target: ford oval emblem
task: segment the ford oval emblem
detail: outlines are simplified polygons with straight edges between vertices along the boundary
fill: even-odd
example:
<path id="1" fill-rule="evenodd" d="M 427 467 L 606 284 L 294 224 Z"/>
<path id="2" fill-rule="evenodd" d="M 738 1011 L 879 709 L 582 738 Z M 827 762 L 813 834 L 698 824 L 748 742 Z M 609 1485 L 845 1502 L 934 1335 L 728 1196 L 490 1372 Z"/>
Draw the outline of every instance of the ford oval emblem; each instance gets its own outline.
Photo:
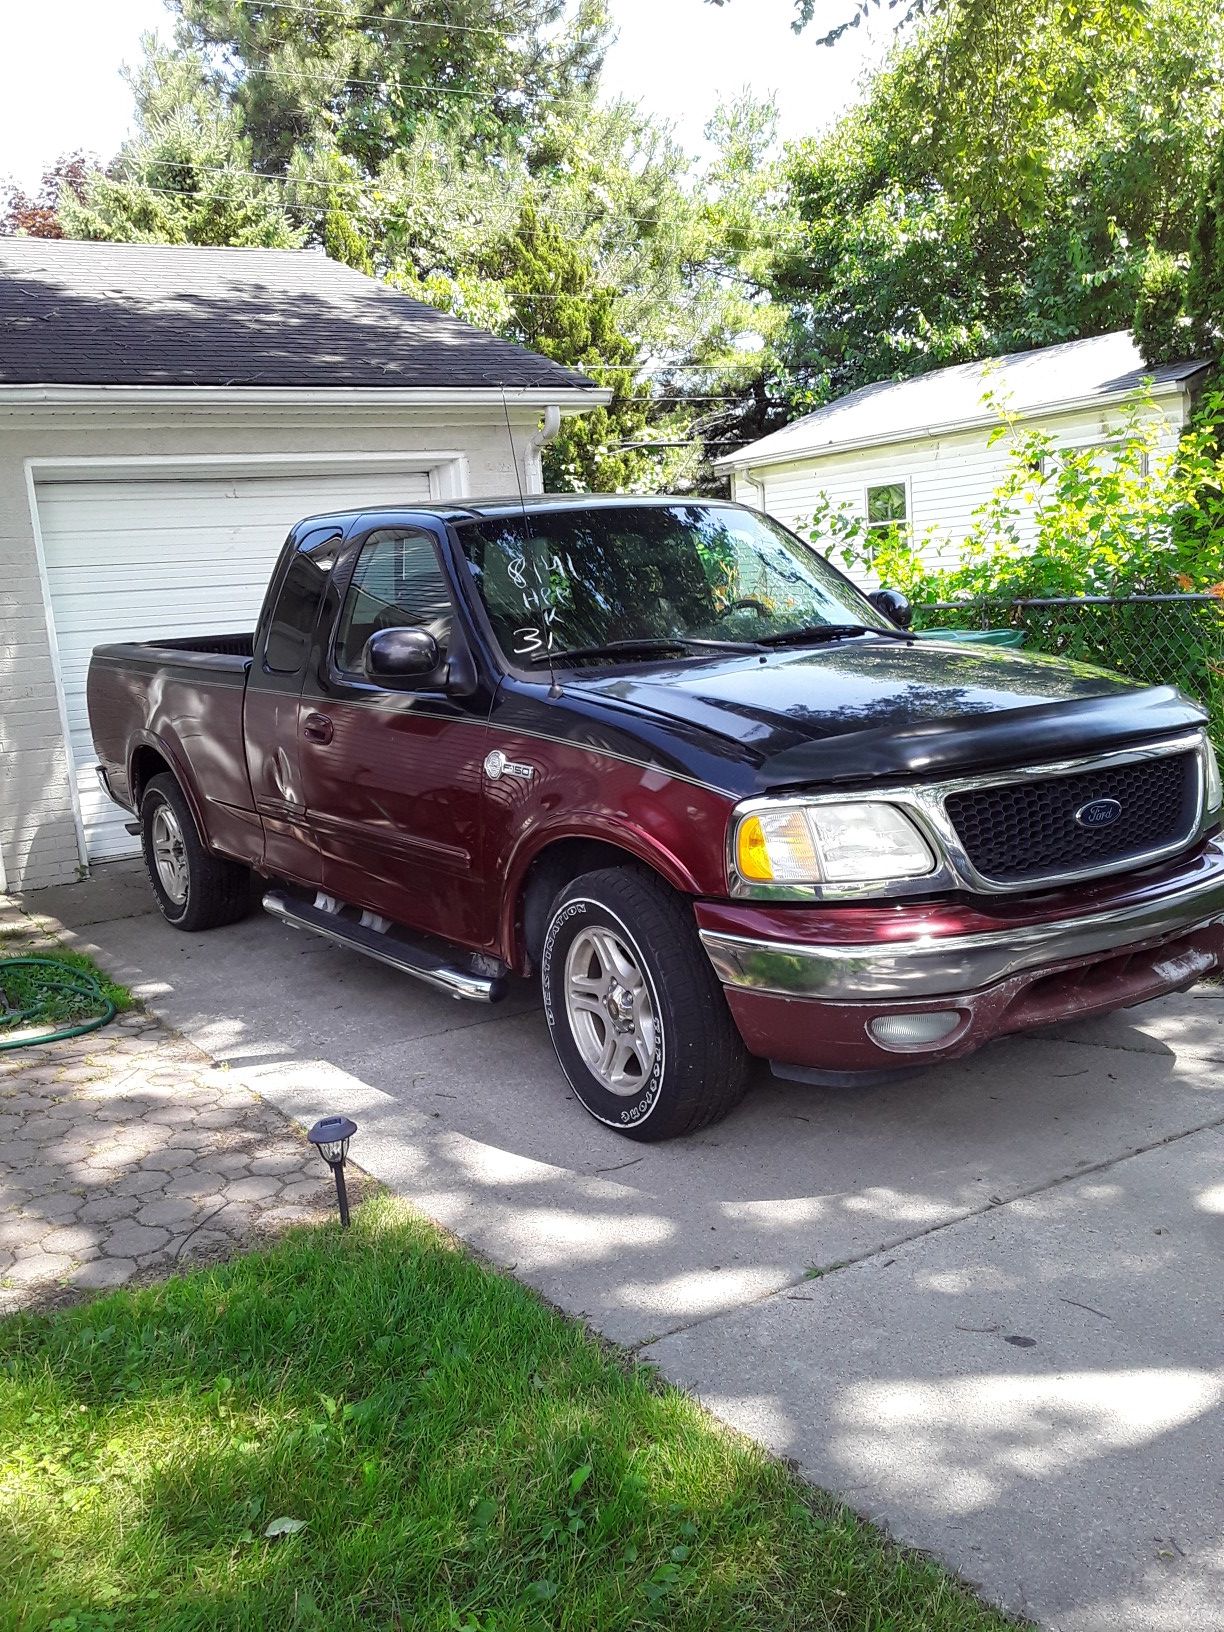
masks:
<path id="1" fill-rule="evenodd" d="M 1122 816 L 1123 806 L 1118 800 L 1111 798 L 1098 798 L 1087 803 L 1076 810 L 1074 819 L 1080 827 L 1091 830 L 1100 830 L 1111 826 Z"/>

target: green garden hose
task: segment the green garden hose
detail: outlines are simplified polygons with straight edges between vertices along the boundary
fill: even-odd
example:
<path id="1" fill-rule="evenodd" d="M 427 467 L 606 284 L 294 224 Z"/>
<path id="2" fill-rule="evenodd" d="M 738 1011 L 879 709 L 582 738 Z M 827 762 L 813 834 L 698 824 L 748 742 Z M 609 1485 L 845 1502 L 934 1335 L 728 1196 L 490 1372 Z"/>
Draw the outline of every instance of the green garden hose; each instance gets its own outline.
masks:
<path id="1" fill-rule="evenodd" d="M 0 1052 L 74 1038 L 98 1029 L 113 1019 L 117 1010 L 92 973 L 50 958 L 17 957 L 0 959 Z M 79 1009 L 86 1005 L 101 1005 L 103 1013 L 70 1025 L 62 1025 L 50 1032 L 37 1032 L 33 1035 L 3 1040 L 3 1033 L 24 1026 L 36 1025 L 41 1017 L 53 1025 L 51 1014 L 56 1010 Z M 13 970 L 35 969 L 41 972 L 33 977 L 19 976 L 16 985 L 30 989 L 13 1002 L 6 987 L 6 979 Z"/>

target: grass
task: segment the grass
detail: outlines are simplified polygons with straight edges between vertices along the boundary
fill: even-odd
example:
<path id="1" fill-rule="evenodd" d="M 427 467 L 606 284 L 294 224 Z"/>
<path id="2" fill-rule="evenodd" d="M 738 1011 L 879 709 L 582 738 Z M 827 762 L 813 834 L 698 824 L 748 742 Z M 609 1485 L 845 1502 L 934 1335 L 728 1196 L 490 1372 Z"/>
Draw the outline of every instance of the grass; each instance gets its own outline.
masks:
<path id="1" fill-rule="evenodd" d="M 653 1378 L 383 1196 L 360 1209 L 347 1235 L 333 1225 L 292 1233 L 271 1249 L 137 1291 L 123 1291 L 51 1316 L 16 1316 L 0 1328 L 0 1626 L 27 1632 L 184 1632 L 208 1628 L 500 1632 L 559 1627 L 601 1632 L 644 1627 L 751 1632 L 1001 1632 L 1010 1624 L 929 1562 L 906 1554 Z"/>
<path id="2" fill-rule="evenodd" d="M 88 956 L 56 945 L 32 947 L 20 938 L 0 937 L 0 1041 L 4 1041 L 6 1009 L 11 1017 L 14 1012 L 27 1011 L 19 1034 L 44 1032 L 84 1022 L 101 1014 L 107 999 L 119 1013 L 133 1008 L 136 1002 L 127 988 L 109 978 Z M 63 976 L 45 965 L 52 962 L 68 972 Z M 42 959 L 35 965 L 10 960 Z"/>

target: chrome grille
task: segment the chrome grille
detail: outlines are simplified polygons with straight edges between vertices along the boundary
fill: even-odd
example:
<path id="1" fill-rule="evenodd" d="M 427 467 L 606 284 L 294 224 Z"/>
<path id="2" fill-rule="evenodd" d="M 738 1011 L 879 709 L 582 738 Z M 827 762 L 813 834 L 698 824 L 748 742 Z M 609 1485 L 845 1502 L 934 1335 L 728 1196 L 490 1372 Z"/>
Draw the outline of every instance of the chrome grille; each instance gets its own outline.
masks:
<path id="1" fill-rule="evenodd" d="M 947 815 L 969 860 L 981 875 L 992 882 L 1007 884 L 1093 871 L 1168 852 L 1192 837 L 1198 816 L 1199 758 L 1193 750 L 1059 776 L 1039 777 L 950 793 L 944 802 Z M 1095 830 L 1079 824 L 1076 814 L 1096 801 L 1116 801 L 1122 808 L 1113 824 Z"/>

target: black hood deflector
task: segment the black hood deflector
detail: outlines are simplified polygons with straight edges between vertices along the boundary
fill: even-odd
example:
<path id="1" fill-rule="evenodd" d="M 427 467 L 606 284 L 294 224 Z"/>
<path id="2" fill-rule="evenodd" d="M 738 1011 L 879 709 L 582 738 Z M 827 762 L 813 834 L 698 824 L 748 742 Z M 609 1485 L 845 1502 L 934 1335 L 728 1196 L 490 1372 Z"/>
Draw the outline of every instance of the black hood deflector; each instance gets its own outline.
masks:
<path id="1" fill-rule="evenodd" d="M 788 786 L 969 775 L 1125 748 L 1141 742 L 1195 729 L 1205 723 L 1206 713 L 1173 688 L 1164 685 L 1117 695 L 1066 700 L 998 713 L 927 722 L 898 729 L 887 726 L 796 744 L 764 760 L 757 771 L 762 792 Z"/>

